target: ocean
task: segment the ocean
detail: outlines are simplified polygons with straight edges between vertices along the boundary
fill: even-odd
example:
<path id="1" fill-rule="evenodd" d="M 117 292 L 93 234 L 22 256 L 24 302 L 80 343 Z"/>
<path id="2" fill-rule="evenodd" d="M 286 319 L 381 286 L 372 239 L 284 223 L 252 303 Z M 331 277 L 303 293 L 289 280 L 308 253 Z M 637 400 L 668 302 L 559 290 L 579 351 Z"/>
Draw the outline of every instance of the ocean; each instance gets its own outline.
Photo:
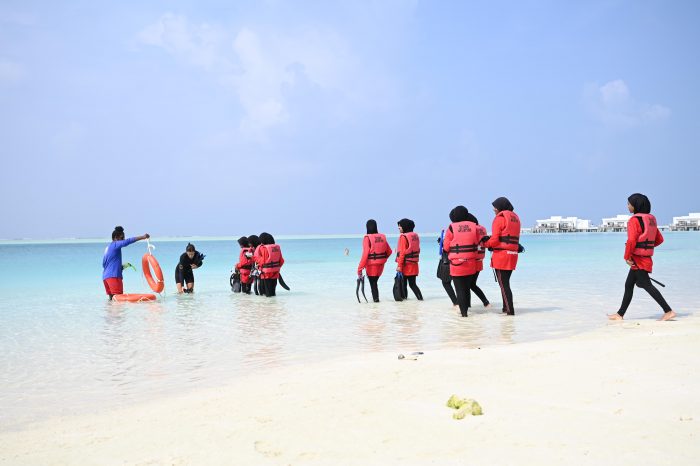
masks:
<path id="1" fill-rule="evenodd" d="M 521 240 L 526 249 L 511 280 L 517 316 L 502 317 L 500 292 L 489 267 L 480 274 L 479 284 L 494 305 L 486 311 L 475 296 L 469 318 L 462 318 L 449 300 L 435 274 L 438 261 L 436 235 L 421 235 L 422 250 L 418 283 L 426 300 L 418 302 L 409 289 L 409 301 L 392 301 L 393 262 L 389 262 L 380 281 L 380 303 L 358 303 L 355 296 L 356 269 L 361 250 L 361 237 L 324 237 L 278 238 L 286 261 L 282 273 L 291 290 L 278 289 L 276 298 L 232 294 L 229 284 L 230 269 L 237 262 L 239 248 L 234 238 L 151 240 L 166 279 L 166 289 L 155 303 L 115 303 L 107 300 L 101 280 L 101 260 L 108 241 L 0 242 L 0 429 L 14 429 L 33 421 L 117 407 L 225 383 L 238 377 L 277 366 L 331 360 L 340 356 L 384 352 L 390 355 L 447 348 L 472 348 L 564 337 L 608 325 L 605 315 L 618 309 L 628 268 L 622 259 L 625 233 L 581 233 L 556 235 L 524 235 Z M 700 235 L 696 232 L 667 232 L 665 243 L 656 251 L 653 277 L 667 285 L 661 292 L 679 316 L 677 325 L 682 325 L 683 316 L 698 311 L 697 287 L 700 282 Z M 206 256 L 203 267 L 195 271 L 195 295 L 175 294 L 174 267 L 189 240 Z M 145 241 L 123 248 L 123 258 L 140 270 L 124 270 L 125 292 L 142 293 L 150 291 L 140 271 L 141 256 L 147 251 Z M 626 319 L 656 319 L 662 312 L 643 290 L 637 289 Z M 365 293 L 372 300 L 368 282 Z M 396 236 L 389 239 L 395 250 Z"/>

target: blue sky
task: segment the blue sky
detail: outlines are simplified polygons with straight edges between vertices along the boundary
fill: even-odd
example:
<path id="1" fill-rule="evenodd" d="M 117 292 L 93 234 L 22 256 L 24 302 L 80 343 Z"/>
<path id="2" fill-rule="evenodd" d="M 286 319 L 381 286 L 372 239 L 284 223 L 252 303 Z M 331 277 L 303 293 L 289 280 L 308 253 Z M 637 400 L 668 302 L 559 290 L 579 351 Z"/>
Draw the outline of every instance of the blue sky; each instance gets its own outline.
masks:
<path id="1" fill-rule="evenodd" d="M 594 220 L 624 212 L 629 193 L 646 192 L 661 223 L 700 209 L 697 175 L 700 144 L 700 60 L 700 3 L 689 1 L 492 2 L 392 1 L 381 2 L 271 1 L 69 2 L 3 1 L 0 5 L 0 149 L 4 169 L 0 193 L 5 202 L 0 238 L 105 237 L 117 223 L 135 235 L 144 232 L 162 236 L 197 235 L 361 233 L 367 218 L 377 218 L 381 230 L 393 232 L 400 217 L 414 218 L 418 231 L 436 231 L 446 224 L 450 208 L 463 203 L 488 226 L 492 217 L 491 200 L 508 195 L 526 226 L 550 215 L 573 215 Z"/>

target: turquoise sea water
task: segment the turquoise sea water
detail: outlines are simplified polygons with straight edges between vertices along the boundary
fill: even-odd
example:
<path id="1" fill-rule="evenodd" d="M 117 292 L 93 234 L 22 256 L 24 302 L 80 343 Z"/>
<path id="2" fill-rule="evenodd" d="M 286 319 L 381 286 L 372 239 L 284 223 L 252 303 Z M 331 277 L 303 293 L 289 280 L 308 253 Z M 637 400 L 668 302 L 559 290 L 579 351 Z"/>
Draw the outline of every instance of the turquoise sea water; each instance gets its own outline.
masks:
<path id="1" fill-rule="evenodd" d="M 355 272 L 361 248 L 361 237 L 310 238 L 280 240 L 286 261 L 282 272 L 292 291 L 280 289 L 275 299 L 231 294 L 228 277 L 240 250 L 233 239 L 196 240 L 197 249 L 207 255 L 203 267 L 195 271 L 195 295 L 174 295 L 174 267 L 188 240 L 152 241 L 166 278 L 166 290 L 158 302 L 136 304 L 107 302 L 101 279 L 101 261 L 106 242 L 34 243 L 0 242 L 0 429 L 13 429 L 27 422 L 58 415 L 77 414 L 156 398 L 164 395 L 213 386 L 230 379 L 279 365 L 300 364 L 351 354 L 384 351 L 399 353 L 448 347 L 465 348 L 513 343 L 565 336 L 607 325 L 605 314 L 618 310 L 627 269 L 622 259 L 625 234 L 605 234 L 527 235 L 521 240 L 526 247 L 512 280 L 517 317 L 500 316 L 501 294 L 489 268 L 483 271 L 478 282 L 494 306 L 486 311 L 474 296 L 470 318 L 465 319 L 453 308 L 435 274 L 438 258 L 435 236 L 424 235 L 419 283 L 426 301 L 417 302 L 409 290 L 409 301 L 398 303 L 392 301 L 393 268 L 390 262 L 380 282 L 381 303 L 358 304 L 355 298 Z M 665 233 L 666 241 L 656 252 L 654 277 L 668 285 L 660 290 L 680 316 L 697 311 L 700 276 L 700 233 Z M 146 249 L 144 241 L 123 249 L 124 260 L 135 264 L 139 271 L 125 270 L 125 292 L 150 292 L 140 272 L 140 260 Z M 627 319 L 656 319 L 661 313 L 643 290 L 637 290 Z"/>

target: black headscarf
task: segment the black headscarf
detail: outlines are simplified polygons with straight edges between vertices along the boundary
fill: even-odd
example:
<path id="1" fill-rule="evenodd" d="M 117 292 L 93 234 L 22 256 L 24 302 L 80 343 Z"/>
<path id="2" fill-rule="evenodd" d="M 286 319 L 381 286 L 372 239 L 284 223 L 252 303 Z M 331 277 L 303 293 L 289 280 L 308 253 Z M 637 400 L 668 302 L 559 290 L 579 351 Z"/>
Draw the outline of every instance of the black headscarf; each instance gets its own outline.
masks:
<path id="1" fill-rule="evenodd" d="M 406 218 L 403 218 L 396 223 L 400 226 L 402 227 L 403 233 L 413 232 L 415 227 L 415 223 L 411 220 Z"/>
<path id="2" fill-rule="evenodd" d="M 244 236 L 243 236 L 238 239 L 238 244 L 242 247 L 249 247 L 250 245 L 248 238 Z"/>
<path id="3" fill-rule="evenodd" d="M 248 240 L 250 244 L 251 247 L 255 248 L 261 244 L 259 237 L 256 235 L 250 235 L 248 238 Z"/>
<path id="4" fill-rule="evenodd" d="M 373 219 L 371 219 L 366 222 L 366 228 L 367 234 L 376 234 L 378 233 L 377 222 Z"/>
<path id="5" fill-rule="evenodd" d="M 647 196 L 639 193 L 635 193 L 628 197 L 628 202 L 633 206 L 635 214 L 641 213 L 642 214 L 649 214 L 651 210 L 651 204 Z"/>
<path id="6" fill-rule="evenodd" d="M 468 221 L 472 222 L 478 225 L 479 224 L 478 220 L 472 213 L 468 213 Z"/>
<path id="7" fill-rule="evenodd" d="M 454 208 L 450 211 L 449 216 L 450 221 L 454 223 L 455 222 L 454 215 Z"/>
<path id="8" fill-rule="evenodd" d="M 112 234 L 112 239 L 113 241 L 120 237 L 124 237 L 124 228 L 121 226 L 116 226 Z"/>
<path id="9" fill-rule="evenodd" d="M 469 213 L 467 208 L 461 205 L 455 207 L 450 214 L 450 217 L 453 222 L 461 222 L 469 220 Z"/>
<path id="10" fill-rule="evenodd" d="M 271 234 L 264 232 L 260 234 L 259 239 L 260 237 L 260 242 L 264 245 L 270 245 L 275 244 L 275 242 L 274 238 Z"/>
<path id="11" fill-rule="evenodd" d="M 500 197 L 493 201 L 492 203 L 493 207 L 497 209 L 499 212 L 505 210 L 512 211 L 515 209 L 514 208 L 510 201 L 505 197 Z"/>

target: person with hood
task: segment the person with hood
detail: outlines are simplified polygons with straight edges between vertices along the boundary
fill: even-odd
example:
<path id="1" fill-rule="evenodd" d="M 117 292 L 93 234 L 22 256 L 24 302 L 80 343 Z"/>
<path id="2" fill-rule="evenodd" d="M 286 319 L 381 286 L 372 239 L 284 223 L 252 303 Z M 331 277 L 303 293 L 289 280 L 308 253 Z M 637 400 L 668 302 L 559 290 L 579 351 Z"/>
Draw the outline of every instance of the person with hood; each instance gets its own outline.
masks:
<path id="1" fill-rule="evenodd" d="M 518 253 L 523 249 L 519 244 L 521 225 L 519 218 L 513 211 L 514 207 L 506 197 L 499 197 L 492 204 L 495 215 L 492 225 L 491 236 L 486 238 L 484 246 L 492 251 L 491 260 L 491 266 L 494 270 L 502 293 L 503 301 L 503 307 L 502 312 L 508 315 L 514 315 L 513 297 L 510 285 L 510 278 L 517 265 Z"/>
<path id="2" fill-rule="evenodd" d="M 666 321 L 675 318 L 676 314 L 667 303 L 659 291 L 651 282 L 649 275 L 652 271 L 653 262 L 652 257 L 655 248 L 665 241 L 657 226 L 656 218 L 651 214 L 651 204 L 646 195 L 635 193 L 628 197 L 628 211 L 633 214 L 627 225 L 627 238 L 624 255 L 624 259 L 630 268 L 625 284 L 625 288 L 622 302 L 618 312 L 607 316 L 612 320 L 622 320 L 631 302 L 635 285 L 646 290 L 662 309 L 665 314 L 658 320 Z"/>
<path id="3" fill-rule="evenodd" d="M 419 272 L 419 268 L 420 240 L 418 234 L 414 232 L 415 224 L 411 219 L 403 218 L 397 222 L 400 235 L 397 244 L 397 254 L 396 258 L 397 266 L 397 272 L 402 273 L 405 278 L 403 285 L 403 295 L 407 297 L 407 289 L 409 285 L 418 300 L 423 300 L 422 294 L 416 283 L 416 279 Z"/>
<path id="4" fill-rule="evenodd" d="M 469 299 L 469 294 L 477 269 L 477 254 L 479 246 L 485 231 L 470 219 L 468 209 L 461 205 L 454 208 L 451 216 L 453 222 L 446 231 L 442 248 L 447 252 L 450 265 L 450 274 L 455 286 L 457 301 L 462 317 L 468 317 Z"/>
<path id="5" fill-rule="evenodd" d="M 483 260 L 485 256 L 485 250 L 482 244 L 477 249 L 476 270 L 470 290 L 473 291 L 482 302 L 484 308 L 489 308 L 490 304 L 484 293 L 477 284 L 478 277 L 483 268 Z M 468 221 L 475 223 L 480 231 L 481 238 L 482 237 L 486 236 L 486 230 L 479 223 L 477 218 L 472 213 L 468 213 Z M 471 308 L 471 293 L 469 299 L 469 305 Z"/>
<path id="6" fill-rule="evenodd" d="M 439 247 L 441 256 L 437 271 L 437 276 L 441 281 L 444 288 L 454 307 L 458 306 L 457 298 L 454 290 L 452 286 L 452 278 L 450 274 L 450 263 L 448 257 L 448 252 L 443 249 L 445 230 L 443 229 L 439 238 L 438 239 Z M 454 210 L 453 208 L 449 215 L 450 222 L 455 223 L 454 214 Z"/>
<path id="7" fill-rule="evenodd" d="M 267 297 L 276 296 L 276 290 L 277 282 L 280 276 L 280 270 L 284 263 L 284 259 L 281 251 L 281 247 L 275 243 L 274 237 L 268 233 L 264 232 L 259 235 L 261 245 L 256 248 L 254 255 L 254 259 L 260 273 L 260 278 L 263 284 L 263 294 Z"/>
<path id="8" fill-rule="evenodd" d="M 150 238 L 149 233 L 139 236 L 125 239 L 124 228 L 117 225 L 112 233 L 112 242 L 106 247 L 103 258 L 103 282 L 106 293 L 111 301 L 114 295 L 123 294 L 123 277 L 122 270 L 130 264 L 123 265 L 121 249 L 135 242 Z"/>
<path id="9" fill-rule="evenodd" d="M 205 256 L 196 250 L 194 244 L 188 243 L 186 247 L 186 251 L 180 257 L 178 265 L 176 266 L 175 275 L 176 285 L 178 294 L 194 292 L 194 277 L 193 270 L 202 266 L 203 260 Z M 183 290 L 183 285 L 185 286 Z"/>
<path id="10" fill-rule="evenodd" d="M 369 280 L 372 296 L 374 302 L 379 302 L 378 281 L 383 272 L 384 266 L 390 256 L 393 252 L 388 243 L 385 235 L 378 232 L 377 224 L 375 220 L 371 219 L 366 222 L 366 234 L 363 239 L 363 249 L 361 259 L 357 269 L 358 276 L 362 276 L 364 269 Z"/>
<path id="11" fill-rule="evenodd" d="M 241 289 L 242 293 L 251 294 L 251 284 L 252 280 L 251 273 L 254 261 L 253 259 L 254 249 L 251 245 L 248 238 L 244 236 L 238 239 L 238 243 L 240 247 L 239 260 L 233 269 L 240 274 Z"/>

